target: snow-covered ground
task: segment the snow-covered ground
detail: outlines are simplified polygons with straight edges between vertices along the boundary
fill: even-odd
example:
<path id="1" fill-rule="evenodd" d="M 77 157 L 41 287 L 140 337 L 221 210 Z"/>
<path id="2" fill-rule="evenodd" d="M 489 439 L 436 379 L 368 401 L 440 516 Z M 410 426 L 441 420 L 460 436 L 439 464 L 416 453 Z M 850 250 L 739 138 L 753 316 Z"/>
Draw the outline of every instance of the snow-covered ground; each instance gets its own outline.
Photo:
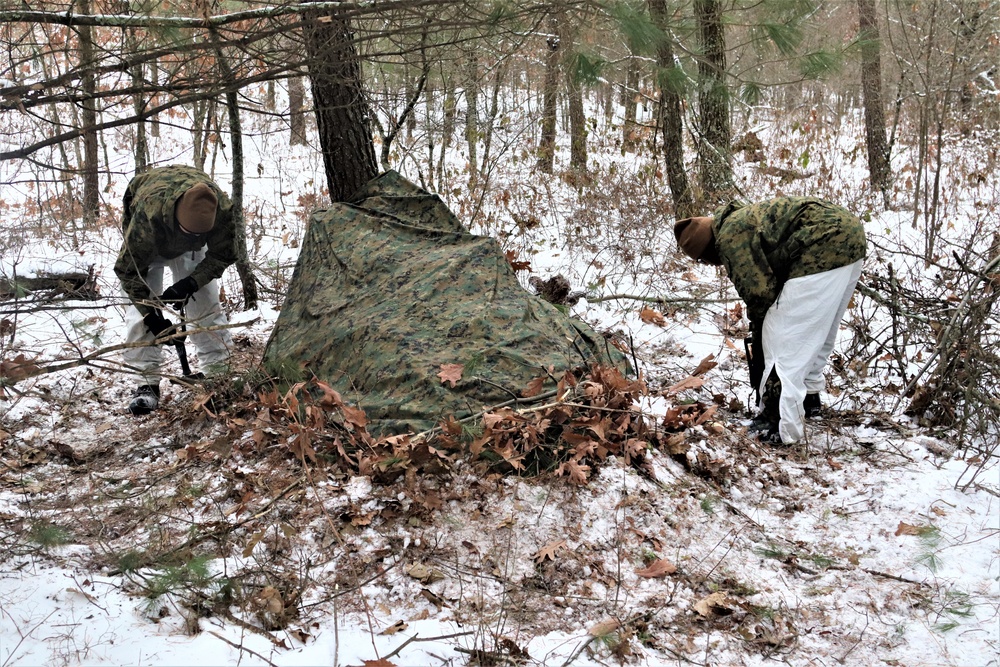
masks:
<path id="1" fill-rule="evenodd" d="M 497 155 L 489 192 L 481 201 L 466 197 L 462 147 L 453 147 L 439 192 L 473 231 L 497 236 L 542 278 L 560 273 L 589 295 L 572 312 L 603 329 L 622 332 L 653 391 L 640 407 L 656 422 L 681 401 L 721 402 L 731 408 L 688 432 L 686 455 L 653 450 L 641 469 L 612 458 L 581 488 L 560 480 L 481 476 L 464 464 L 447 476 L 380 484 L 366 476 L 334 475 L 301 467 L 286 450 L 251 446 L 237 415 L 205 417 L 196 392 L 164 383 L 164 409 L 142 419 L 123 414 L 134 381 L 107 355 L 90 364 L 24 381 L 0 402 L 0 665 L 299 665 L 630 664 L 997 665 L 1000 646 L 1000 483 L 996 461 L 972 461 L 973 449 L 929 435 L 895 407 L 888 374 L 831 373 L 825 418 L 810 423 L 807 443 L 786 449 L 766 448 L 745 435 L 746 384 L 737 300 L 723 276 L 674 255 L 665 181 L 651 158 L 620 153 L 608 127 L 592 135 L 593 185 L 531 173 L 531 159 L 514 159 L 528 139 Z M 93 267 L 102 298 L 38 310 L 3 301 L 4 361 L 21 354 L 37 363 L 76 358 L 122 341 L 124 308 L 112 270 L 118 239 L 118 206 L 130 172 L 125 152 L 114 156 L 104 227 L 72 234 L 46 226 L 48 197 L 24 164 L 5 164 L 5 226 L 11 227 L 0 270 L 6 276 Z M 265 343 L 311 207 L 321 200 L 322 162 L 312 147 L 287 147 L 285 135 L 266 125 L 246 132 L 248 242 L 264 287 L 261 309 L 232 313 L 244 368 L 252 367 Z M 836 199 L 864 213 L 862 135 L 855 120 L 805 138 L 768 122 L 758 127 L 771 154 L 811 144 L 816 176 L 783 185 L 746 167 L 742 182 L 748 197 L 811 193 Z M 881 246 L 906 248 L 916 242 L 906 213 L 874 211 L 866 229 Z M 954 190 L 951 207 L 979 220 L 975 201 L 996 197 L 996 178 L 975 192 Z M 672 397 L 661 391 L 688 376 L 709 355 L 718 363 L 700 388 Z M 188 159 L 180 134 L 163 133 L 152 153 L 168 163 Z M 911 259 L 879 251 L 868 262 L 912 266 Z M 707 299 L 702 304 L 643 302 L 632 297 L 679 299 L 693 295 Z M 227 163 L 220 153 L 214 175 L 227 188 Z M 127 560 L 155 553 L 159 560 L 129 568 Z M 228 273 L 224 290 L 239 295 L 235 272 Z M 413 160 L 403 160 L 399 170 L 417 181 Z M 874 303 L 859 297 L 849 319 Z M 639 317 L 645 305 L 665 318 Z M 981 468 L 978 484 L 959 484 Z"/>

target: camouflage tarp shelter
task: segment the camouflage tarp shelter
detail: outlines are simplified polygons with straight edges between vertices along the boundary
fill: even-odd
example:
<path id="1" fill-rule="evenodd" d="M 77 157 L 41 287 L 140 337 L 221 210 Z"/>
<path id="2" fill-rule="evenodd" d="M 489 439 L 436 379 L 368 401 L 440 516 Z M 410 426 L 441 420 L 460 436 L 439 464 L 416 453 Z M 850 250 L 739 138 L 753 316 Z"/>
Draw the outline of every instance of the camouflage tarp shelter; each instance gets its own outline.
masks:
<path id="1" fill-rule="evenodd" d="M 350 201 L 313 213 L 287 295 L 265 352 L 265 365 L 271 370 L 296 367 L 336 388 L 346 400 L 366 410 L 373 434 L 425 430 L 451 414 L 459 419 L 516 397 L 531 381 L 553 366 L 555 375 L 596 362 L 626 368 L 624 357 L 590 328 L 522 288 L 496 240 L 470 234 L 438 196 L 429 194 L 391 170 L 372 180 Z M 463 364 L 462 378 L 454 388 L 437 376 L 443 364 Z"/>

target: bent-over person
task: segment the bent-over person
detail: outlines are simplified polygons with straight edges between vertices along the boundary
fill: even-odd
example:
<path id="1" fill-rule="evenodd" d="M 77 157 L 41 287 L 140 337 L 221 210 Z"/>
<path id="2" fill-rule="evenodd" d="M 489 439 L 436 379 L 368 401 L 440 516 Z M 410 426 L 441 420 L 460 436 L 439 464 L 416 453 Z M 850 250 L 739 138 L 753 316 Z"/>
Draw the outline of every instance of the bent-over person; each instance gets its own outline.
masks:
<path id="1" fill-rule="evenodd" d="M 165 315 L 180 317 L 182 312 L 188 326 L 194 329 L 226 324 L 227 320 L 220 305 L 218 279 L 236 259 L 235 231 L 230 200 L 206 173 L 189 166 L 173 165 L 153 169 L 133 177 L 124 196 L 123 232 L 124 239 L 114 267 L 123 291 L 132 302 L 126 317 L 128 343 L 147 342 L 176 333 L 176 326 Z M 140 376 L 140 381 L 127 410 L 136 415 L 149 413 L 159 405 L 162 352 L 160 345 L 127 348 L 123 353 L 125 364 Z M 187 337 L 194 343 L 203 375 L 218 376 L 228 371 L 232 340 L 229 330 L 192 332 Z M 169 268 L 173 283 L 164 291 L 164 268 Z"/>
<path id="2" fill-rule="evenodd" d="M 763 353 L 764 368 L 759 391 L 759 411 L 750 428 L 765 442 L 791 444 L 805 436 L 804 417 L 820 414 L 820 393 L 825 387 L 823 371 L 862 269 L 867 243 L 861 220 L 842 207 L 813 197 L 782 197 L 749 205 L 733 201 L 710 216 L 680 219 L 673 230 L 681 251 L 701 263 L 723 265 L 747 309 L 758 353 Z"/>

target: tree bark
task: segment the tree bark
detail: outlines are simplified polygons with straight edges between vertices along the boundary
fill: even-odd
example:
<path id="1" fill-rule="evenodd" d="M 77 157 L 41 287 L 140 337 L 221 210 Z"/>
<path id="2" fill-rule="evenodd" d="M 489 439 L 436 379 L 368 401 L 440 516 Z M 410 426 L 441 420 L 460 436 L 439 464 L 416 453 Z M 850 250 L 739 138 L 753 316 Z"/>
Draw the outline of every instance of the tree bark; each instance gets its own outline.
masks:
<path id="1" fill-rule="evenodd" d="M 543 102 L 541 132 L 538 148 L 537 170 L 550 175 L 553 171 L 554 163 L 557 111 L 557 96 L 560 55 L 560 44 L 558 19 L 554 17 L 550 19 L 549 28 L 550 34 L 546 40 L 547 50 L 543 88 Z"/>
<path id="2" fill-rule="evenodd" d="M 624 107 L 623 140 L 623 146 L 626 151 L 634 151 L 637 145 L 639 135 L 637 121 L 637 102 L 639 79 L 639 73 L 638 60 L 633 57 L 628 60 L 625 84 L 622 93 L 622 100 Z"/>
<path id="3" fill-rule="evenodd" d="M 480 135 L 478 113 L 479 92 L 478 69 L 478 57 L 473 53 L 468 55 L 465 92 L 466 100 L 466 119 L 465 136 L 468 149 L 469 176 L 470 188 L 476 184 L 478 176 L 478 143 Z"/>
<path id="4" fill-rule="evenodd" d="M 699 32 L 702 53 L 699 62 L 699 138 L 698 142 L 699 176 L 702 203 L 706 206 L 714 206 L 730 198 L 734 192 L 730 150 L 731 132 L 729 112 L 729 95 L 725 80 L 727 68 L 725 38 L 720 0 L 695 0 L 694 6 Z"/>
<path id="5" fill-rule="evenodd" d="M 95 95 L 97 88 L 96 76 L 93 71 L 95 55 L 92 28 L 84 25 L 79 31 L 81 68 L 84 70 L 81 81 L 84 97 L 82 104 L 82 123 L 84 128 L 83 141 L 84 146 L 83 175 L 83 226 L 88 227 L 97 220 L 100 214 L 98 140 L 97 129 L 97 117 Z M 81 0 L 81 13 L 91 14 L 90 0 Z"/>
<path id="6" fill-rule="evenodd" d="M 875 0 L 857 0 L 859 15 L 859 36 L 861 56 L 861 72 L 868 166 L 871 186 L 882 194 L 884 204 L 888 205 L 888 198 L 891 181 L 891 174 L 885 124 L 880 55 L 880 39 Z"/>
<path id="7" fill-rule="evenodd" d="M 583 100 L 583 86 L 577 75 L 575 67 L 568 67 L 566 73 L 568 112 L 570 124 L 570 168 L 586 171 L 587 166 L 587 128 Z M 564 32 L 561 39 L 572 46 L 573 36 L 568 30 L 568 26 L 563 22 Z"/>
<path id="8" fill-rule="evenodd" d="M 243 290 L 244 309 L 249 310 L 255 309 L 258 304 L 258 294 L 256 281 L 248 255 L 246 240 L 246 228 L 243 205 L 244 159 L 242 144 L 242 129 L 238 101 L 238 90 L 232 87 L 235 83 L 235 77 L 223 50 L 217 31 L 212 29 L 209 34 L 215 45 L 218 64 L 222 80 L 231 89 L 226 92 L 226 98 L 229 124 L 231 135 L 231 153 L 233 169 L 231 198 L 237 259 L 236 266 Z"/>
<path id="9" fill-rule="evenodd" d="M 290 136 L 289 145 L 306 145 L 307 141 L 305 113 L 304 109 L 305 99 L 305 89 L 303 77 L 293 77 L 288 80 Z"/>
<path id="10" fill-rule="evenodd" d="M 323 155 L 330 197 L 333 202 L 346 201 L 378 173 L 377 161 L 370 127 L 371 117 L 369 105 L 361 79 L 361 65 L 353 40 L 353 31 L 348 21 L 335 11 L 329 12 L 316 11 L 304 14 L 307 23 L 303 28 L 321 151 Z"/>
<path id="11" fill-rule="evenodd" d="M 667 23 L 667 10 L 665 0 L 648 0 L 651 17 L 655 25 L 665 33 L 665 37 L 657 46 L 657 52 L 659 99 L 659 125 L 662 129 L 663 137 L 663 152 L 666 173 L 672 196 L 675 214 L 679 218 L 691 217 L 696 214 L 691 190 L 684 165 L 683 110 L 680 92 L 676 79 L 670 75 L 676 69 L 671 39 L 669 35 Z"/>

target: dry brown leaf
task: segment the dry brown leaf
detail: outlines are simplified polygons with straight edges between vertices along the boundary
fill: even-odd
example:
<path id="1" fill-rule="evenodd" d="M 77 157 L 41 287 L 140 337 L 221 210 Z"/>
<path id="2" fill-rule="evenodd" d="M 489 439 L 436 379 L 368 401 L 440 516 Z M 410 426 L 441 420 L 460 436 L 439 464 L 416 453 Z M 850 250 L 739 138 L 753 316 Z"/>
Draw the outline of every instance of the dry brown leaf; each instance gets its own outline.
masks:
<path id="1" fill-rule="evenodd" d="M 666 389 L 663 395 L 668 396 L 675 395 L 681 391 L 688 389 L 697 389 L 703 386 L 705 380 L 702 378 L 690 376 Z"/>
<path id="2" fill-rule="evenodd" d="M 342 404 L 340 408 L 346 422 L 351 424 L 358 428 L 364 428 L 368 423 L 366 415 L 363 409 Z"/>
<path id="3" fill-rule="evenodd" d="M 444 577 L 443 573 L 436 569 L 421 563 L 416 563 L 406 569 L 406 574 L 422 583 L 427 584 L 442 580 Z"/>
<path id="4" fill-rule="evenodd" d="M 666 321 L 663 314 L 647 306 L 642 308 L 639 314 L 640 319 L 645 323 L 662 327 L 666 326 Z"/>
<path id="5" fill-rule="evenodd" d="M 693 376 L 699 376 L 716 367 L 718 363 L 714 361 L 712 355 L 709 355 L 702 359 L 696 368 L 691 374 Z"/>
<path id="6" fill-rule="evenodd" d="M 393 635 L 405 629 L 409 626 L 404 621 L 398 620 L 377 634 L 384 635 Z"/>
<path id="7" fill-rule="evenodd" d="M 636 571 L 636 575 L 647 578 L 659 578 L 677 572 L 677 567 L 672 563 L 665 559 L 658 559 L 645 568 Z"/>
<path id="8" fill-rule="evenodd" d="M 536 563 L 541 563 L 547 560 L 555 560 L 555 555 L 558 550 L 568 547 L 565 539 L 561 539 L 550 543 L 538 550 L 533 556 Z"/>
<path id="9" fill-rule="evenodd" d="M 379 659 L 375 660 L 363 660 L 363 667 L 397 667 L 397 665 L 386 659 Z"/>
<path id="10" fill-rule="evenodd" d="M 906 535 L 915 535 L 917 536 L 925 534 L 929 529 L 929 527 L 913 525 L 900 521 L 895 532 L 895 536 Z"/>
<path id="11" fill-rule="evenodd" d="M 670 435 L 665 443 L 665 447 L 669 455 L 674 456 L 685 456 L 691 447 L 687 442 L 687 435 L 683 432 L 679 432 Z"/>
<path id="12" fill-rule="evenodd" d="M 697 602 L 693 607 L 695 611 L 704 617 L 723 616 L 731 614 L 734 610 L 734 606 L 727 596 L 724 592 L 718 591 Z"/>
<path id="13" fill-rule="evenodd" d="M 545 382 L 548 378 L 543 376 L 532 379 L 521 393 L 523 398 L 529 398 L 537 395 L 541 393 Z"/>
<path id="14" fill-rule="evenodd" d="M 599 622 L 588 629 L 589 634 L 594 637 L 606 637 L 621 627 L 621 622 L 614 618 L 608 618 Z"/>
<path id="15" fill-rule="evenodd" d="M 451 387 L 455 387 L 458 381 L 462 380 L 462 373 L 465 367 L 461 364 L 441 364 L 440 367 L 441 371 L 437 374 L 442 383 L 451 382 Z"/>

